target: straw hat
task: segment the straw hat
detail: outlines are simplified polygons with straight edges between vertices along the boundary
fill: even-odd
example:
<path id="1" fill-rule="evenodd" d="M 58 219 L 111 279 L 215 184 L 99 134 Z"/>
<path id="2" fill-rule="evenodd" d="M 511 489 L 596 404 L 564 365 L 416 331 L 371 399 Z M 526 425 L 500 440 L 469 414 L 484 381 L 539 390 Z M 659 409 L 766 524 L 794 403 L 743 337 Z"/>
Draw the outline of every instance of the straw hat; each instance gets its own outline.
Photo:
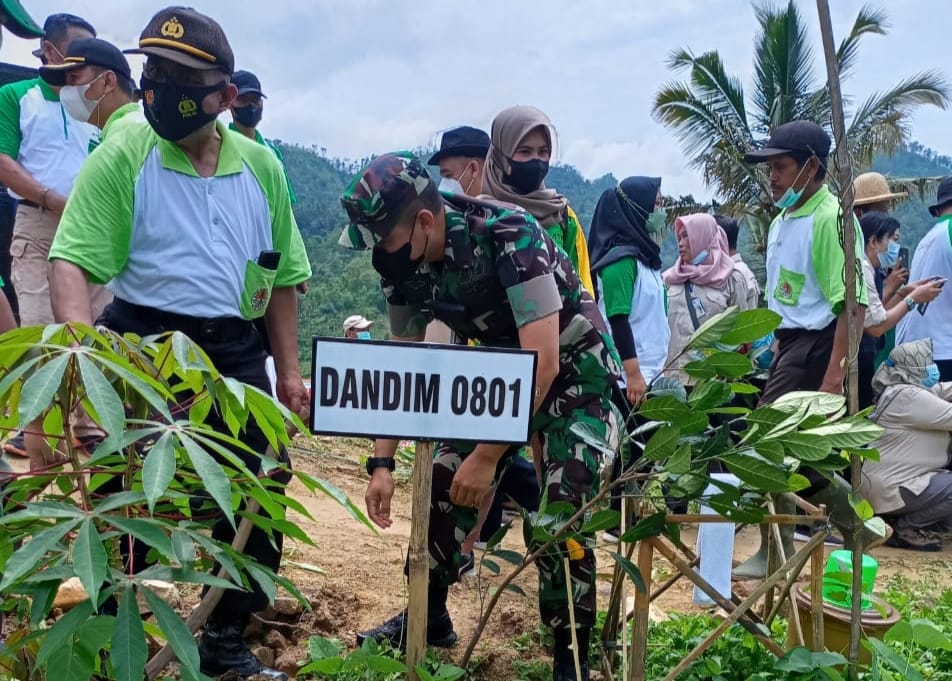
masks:
<path id="1" fill-rule="evenodd" d="M 869 172 L 859 175 L 854 181 L 854 206 L 860 206 L 908 197 L 907 192 L 892 193 L 886 179 L 881 173 Z"/>

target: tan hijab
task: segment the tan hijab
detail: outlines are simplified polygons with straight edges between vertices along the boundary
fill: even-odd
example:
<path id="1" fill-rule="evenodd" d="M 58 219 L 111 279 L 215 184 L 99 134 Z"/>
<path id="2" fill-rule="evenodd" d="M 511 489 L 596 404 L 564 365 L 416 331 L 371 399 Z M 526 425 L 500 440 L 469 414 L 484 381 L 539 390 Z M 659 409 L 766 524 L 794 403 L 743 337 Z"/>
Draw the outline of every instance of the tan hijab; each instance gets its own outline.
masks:
<path id="1" fill-rule="evenodd" d="M 529 132 L 538 127 L 543 127 L 551 145 L 551 121 L 541 110 L 530 106 L 514 106 L 501 111 L 493 121 L 491 131 L 491 143 L 484 169 L 483 188 L 493 198 L 520 206 L 533 215 L 544 229 L 560 223 L 567 204 L 565 197 L 555 190 L 546 188 L 543 182 L 540 188 L 528 194 L 519 194 L 502 179 L 508 169 L 508 161 L 513 155 L 519 144 Z"/>

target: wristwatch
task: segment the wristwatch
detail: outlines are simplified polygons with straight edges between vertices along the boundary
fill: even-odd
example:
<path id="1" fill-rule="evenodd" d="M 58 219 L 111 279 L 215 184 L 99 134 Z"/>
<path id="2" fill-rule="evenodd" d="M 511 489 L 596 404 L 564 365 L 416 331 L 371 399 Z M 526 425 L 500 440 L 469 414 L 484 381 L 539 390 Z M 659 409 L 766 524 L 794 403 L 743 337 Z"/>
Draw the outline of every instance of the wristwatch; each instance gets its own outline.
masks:
<path id="1" fill-rule="evenodd" d="M 910 312 L 915 308 L 917 304 L 912 298 L 907 296 L 904 300 L 905 303 L 907 307 Z"/>
<path id="2" fill-rule="evenodd" d="M 391 457 L 369 457 L 366 462 L 366 469 L 368 476 L 372 476 L 375 469 L 383 467 L 388 469 L 392 473 L 395 469 L 395 460 Z"/>

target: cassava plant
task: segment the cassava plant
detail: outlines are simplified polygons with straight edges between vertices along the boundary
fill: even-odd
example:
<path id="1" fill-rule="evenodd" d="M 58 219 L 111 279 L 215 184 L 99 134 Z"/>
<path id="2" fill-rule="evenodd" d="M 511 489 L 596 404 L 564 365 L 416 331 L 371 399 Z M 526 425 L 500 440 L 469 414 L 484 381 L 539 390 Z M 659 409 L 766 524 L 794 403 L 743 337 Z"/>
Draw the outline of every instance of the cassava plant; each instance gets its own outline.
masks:
<path id="1" fill-rule="evenodd" d="M 369 528 L 365 515 L 334 486 L 289 468 L 275 458 L 263 457 L 260 473 L 253 474 L 234 451 L 251 451 L 243 442 L 243 431 L 252 421 L 261 428 L 275 452 L 289 443 L 288 426 L 304 427 L 301 420 L 264 392 L 218 373 L 199 346 L 180 333 L 142 338 L 71 324 L 17 329 L 0 337 L 0 428 L 9 431 L 39 423 L 50 445 L 63 453 L 61 460 L 27 474 L 5 474 L 0 522 L 0 592 L 19 627 L 0 648 L 0 669 L 17 678 L 85 681 L 91 677 L 141 681 L 149 652 L 149 638 L 168 643 L 180 661 L 182 679 L 202 679 L 195 640 L 182 617 L 149 588 L 150 580 L 239 590 L 255 583 L 272 598 L 278 586 L 301 598 L 292 582 L 210 536 L 210 526 L 223 516 L 234 528 L 246 518 L 273 538 L 275 531 L 310 545 L 313 540 L 286 515 L 289 508 L 309 518 L 306 508 L 283 492 L 277 478 L 297 477 L 309 491 L 329 493 Z M 48 618 L 60 582 L 75 577 L 80 581 L 89 599 L 52 623 Z M 131 536 L 147 544 L 152 566 L 136 575 L 126 571 L 119 547 Z M 106 436 L 89 456 L 75 438 L 79 414 L 85 414 Z M 229 432 L 214 432 L 207 422 L 211 413 L 220 414 Z M 123 491 L 107 494 L 99 492 L 105 482 L 120 477 Z M 106 602 L 117 603 L 112 615 L 102 614 Z M 139 614 L 142 600 L 152 618 Z M 224 569 L 213 573 L 214 562 Z"/>

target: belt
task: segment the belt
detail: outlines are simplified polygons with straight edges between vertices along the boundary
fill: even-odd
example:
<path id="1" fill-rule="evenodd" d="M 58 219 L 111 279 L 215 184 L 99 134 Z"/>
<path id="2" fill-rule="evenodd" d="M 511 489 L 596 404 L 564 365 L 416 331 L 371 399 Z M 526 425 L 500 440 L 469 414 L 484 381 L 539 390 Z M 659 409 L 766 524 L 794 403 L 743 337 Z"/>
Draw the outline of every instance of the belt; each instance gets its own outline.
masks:
<path id="1" fill-rule="evenodd" d="M 155 334 L 167 331 L 179 331 L 196 341 L 234 339 L 243 337 L 254 329 L 253 322 L 237 317 L 226 317 L 204 318 L 174 313 L 132 303 L 115 297 L 110 307 L 120 316 L 132 317 L 154 328 Z"/>
<path id="2" fill-rule="evenodd" d="M 38 203 L 24 199 L 20 199 L 18 203 L 21 205 L 27 206 L 35 209 L 39 209 L 42 207 Z"/>

